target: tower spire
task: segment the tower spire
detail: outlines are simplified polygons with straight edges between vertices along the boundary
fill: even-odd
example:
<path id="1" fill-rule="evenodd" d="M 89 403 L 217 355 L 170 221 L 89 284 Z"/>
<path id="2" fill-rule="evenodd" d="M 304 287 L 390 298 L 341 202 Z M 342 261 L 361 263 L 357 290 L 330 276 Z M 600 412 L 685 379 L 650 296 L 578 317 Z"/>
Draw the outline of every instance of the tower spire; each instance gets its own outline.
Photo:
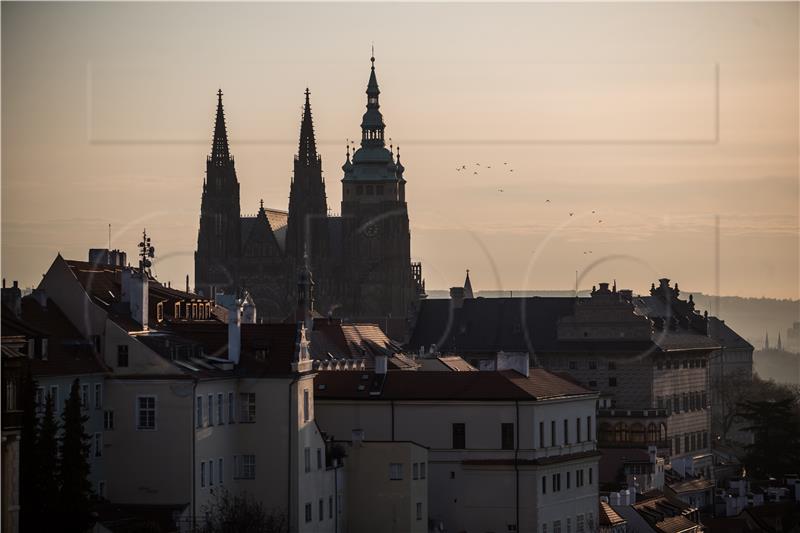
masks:
<path id="1" fill-rule="evenodd" d="M 218 96 L 214 134 L 212 143 L 211 160 L 215 166 L 222 166 L 230 161 L 230 156 L 222 98 L 223 92 L 219 89 L 217 94 Z"/>
<path id="2" fill-rule="evenodd" d="M 308 166 L 317 162 L 318 158 L 316 147 L 310 101 L 310 91 L 306 87 L 305 94 L 305 101 L 301 125 L 298 155 L 298 159 L 303 165 Z"/>
<path id="3" fill-rule="evenodd" d="M 367 96 L 367 110 L 363 116 L 361 125 L 362 131 L 362 147 L 372 146 L 385 147 L 384 136 L 384 132 L 385 126 L 382 115 L 379 110 L 380 106 L 379 101 L 380 90 L 378 84 L 375 72 L 375 59 L 374 55 L 370 58 L 371 64 L 371 70 L 366 92 Z"/>
<path id="4" fill-rule="evenodd" d="M 469 268 L 466 271 L 466 278 L 464 284 L 464 298 L 472 299 L 474 296 L 470 278 L 469 275 Z"/>

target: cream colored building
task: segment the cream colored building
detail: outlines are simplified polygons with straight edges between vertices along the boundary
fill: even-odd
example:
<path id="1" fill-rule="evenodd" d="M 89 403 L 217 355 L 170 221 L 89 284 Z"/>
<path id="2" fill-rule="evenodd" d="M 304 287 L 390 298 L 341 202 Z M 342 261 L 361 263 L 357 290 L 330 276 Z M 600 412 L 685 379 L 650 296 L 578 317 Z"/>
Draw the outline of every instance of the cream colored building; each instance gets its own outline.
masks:
<path id="1" fill-rule="evenodd" d="M 480 372 L 390 372 L 383 374 L 368 372 L 321 372 L 315 380 L 316 407 L 319 424 L 337 439 L 352 435 L 353 430 L 363 432 L 365 440 L 386 441 L 412 441 L 428 448 L 429 517 L 433 523 L 453 532 L 522 531 L 590 531 L 597 520 L 598 484 L 598 456 L 595 435 L 595 406 L 598 395 L 540 368 Z M 378 520 L 377 513 L 370 507 L 363 510 L 371 520 Z"/>
<path id="2" fill-rule="evenodd" d="M 271 325 L 241 324 L 241 307 L 228 326 L 211 316 L 209 302 L 196 300 L 193 295 L 167 288 L 137 271 L 77 261 L 65 261 L 59 254 L 39 286 L 57 303 L 77 329 L 100 348 L 109 371 L 103 388 L 106 428 L 104 435 L 105 496 L 114 503 L 173 507 L 176 520 L 186 528 L 202 519 L 205 507 L 222 488 L 252 495 L 268 509 L 284 516 L 290 532 L 344 532 L 343 485 L 340 464 L 329 460 L 324 439 L 315 419 L 312 364 L 304 327 L 291 324 Z"/>
<path id="3" fill-rule="evenodd" d="M 363 441 L 360 431 L 354 431 L 352 441 L 337 442 L 336 446 L 346 455 L 345 466 L 347 485 L 347 533 L 372 533 L 378 531 L 389 533 L 428 533 L 428 450 L 424 446 L 408 441 Z"/>

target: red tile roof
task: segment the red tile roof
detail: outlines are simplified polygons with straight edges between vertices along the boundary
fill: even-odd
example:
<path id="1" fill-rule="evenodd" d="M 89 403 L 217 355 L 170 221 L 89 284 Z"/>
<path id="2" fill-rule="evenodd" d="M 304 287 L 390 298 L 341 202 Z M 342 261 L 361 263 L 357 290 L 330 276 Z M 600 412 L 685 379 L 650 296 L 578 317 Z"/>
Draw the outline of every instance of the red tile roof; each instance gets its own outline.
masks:
<path id="1" fill-rule="evenodd" d="M 599 524 L 602 526 L 610 526 L 608 527 L 619 525 L 626 523 L 626 520 L 621 517 L 611 506 L 610 504 L 604 501 L 600 501 L 599 512 Z"/>
<path id="2" fill-rule="evenodd" d="M 579 396 L 596 394 L 542 369 L 531 369 L 530 378 L 511 370 L 486 372 L 440 372 L 436 371 L 390 372 L 384 376 L 368 372 L 350 371 L 324 372 L 317 376 L 316 396 L 320 399 L 440 400 L 509 401 L 517 400 L 529 401 L 568 396 Z M 369 394 L 377 390 L 380 394 Z"/>

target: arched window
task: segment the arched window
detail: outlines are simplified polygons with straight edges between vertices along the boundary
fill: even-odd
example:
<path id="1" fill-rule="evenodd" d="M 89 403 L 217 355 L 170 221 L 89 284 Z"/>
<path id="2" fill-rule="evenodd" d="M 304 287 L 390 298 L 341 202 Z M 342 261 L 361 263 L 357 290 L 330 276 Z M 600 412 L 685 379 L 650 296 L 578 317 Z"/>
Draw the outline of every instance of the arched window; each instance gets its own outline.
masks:
<path id="1" fill-rule="evenodd" d="M 658 429 L 654 423 L 649 423 L 647 430 L 647 443 L 656 443 L 659 439 Z"/>
<path id="2" fill-rule="evenodd" d="M 645 443 L 645 427 L 641 423 L 635 422 L 637 423 L 632 424 L 630 434 L 631 442 L 640 443 Z"/>
<path id="3" fill-rule="evenodd" d="M 667 427 L 665 423 L 661 423 L 660 425 L 659 438 L 660 441 L 665 441 L 667 438 Z"/>
<path id="4" fill-rule="evenodd" d="M 615 442 L 628 442 L 628 426 L 622 422 L 618 422 L 615 427 Z"/>

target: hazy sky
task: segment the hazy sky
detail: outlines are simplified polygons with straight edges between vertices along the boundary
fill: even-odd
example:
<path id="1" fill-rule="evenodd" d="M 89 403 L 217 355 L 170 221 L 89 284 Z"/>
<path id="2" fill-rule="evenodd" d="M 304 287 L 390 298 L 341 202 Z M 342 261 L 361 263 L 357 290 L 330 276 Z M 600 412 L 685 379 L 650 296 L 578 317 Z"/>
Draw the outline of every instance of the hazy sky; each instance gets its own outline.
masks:
<path id="1" fill-rule="evenodd" d="M 229 135 L 241 186 L 243 213 L 255 213 L 260 197 L 270 207 L 286 209 L 304 89 L 309 85 L 331 209 L 339 212 L 345 139 L 359 138 L 373 40 L 387 134 L 402 148 L 412 233 L 412 258 L 421 260 L 429 289 L 460 284 L 468 267 L 476 289 L 571 289 L 578 269 L 581 289 L 616 277 L 619 286 L 643 291 L 660 276 L 678 281 L 684 291 L 715 292 L 714 220 L 719 215 L 721 239 L 719 288 L 722 294 L 798 298 L 798 3 L 426 4 L 2 3 L 2 276 L 34 286 L 59 250 L 68 258 L 85 259 L 88 247 L 106 247 L 108 223 L 112 223 L 112 245 L 132 254 L 145 225 L 157 249 L 156 276 L 180 284 L 193 267 L 205 157 L 209 150 L 217 88 L 223 87 Z"/>

